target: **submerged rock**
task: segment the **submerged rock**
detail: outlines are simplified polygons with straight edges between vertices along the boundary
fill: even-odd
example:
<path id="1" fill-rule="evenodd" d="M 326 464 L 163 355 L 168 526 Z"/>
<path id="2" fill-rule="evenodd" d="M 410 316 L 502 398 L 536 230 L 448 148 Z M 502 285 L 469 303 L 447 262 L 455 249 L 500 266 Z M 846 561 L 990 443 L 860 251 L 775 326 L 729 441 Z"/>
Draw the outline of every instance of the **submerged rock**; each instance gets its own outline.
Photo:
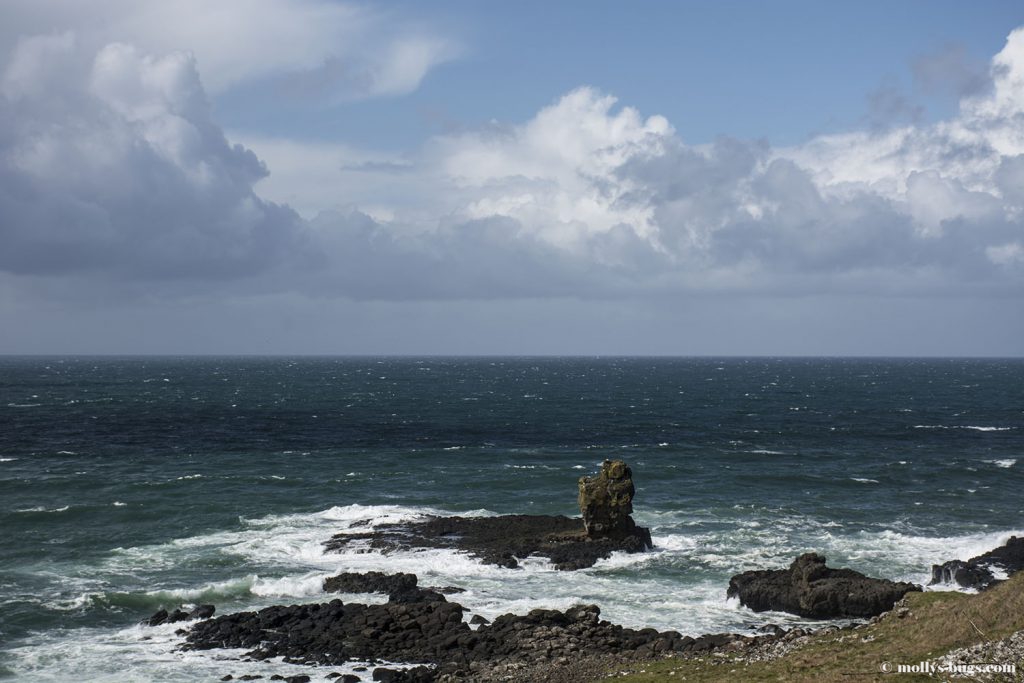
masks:
<path id="1" fill-rule="evenodd" d="M 732 577 L 727 592 L 728 597 L 738 597 L 742 604 L 755 611 L 784 611 L 808 618 L 871 617 L 892 609 L 893 605 L 908 592 L 921 590 L 920 586 L 904 582 L 899 583 L 870 577 L 849 569 L 833 569 L 826 566 L 826 557 L 815 553 L 808 553 L 797 557 L 787 570 L 748 571 Z"/>
<path id="2" fill-rule="evenodd" d="M 955 583 L 963 587 L 982 590 L 998 583 L 993 568 L 1004 570 L 1008 576 L 1024 568 L 1024 539 L 1013 536 L 1004 545 L 965 561 L 951 560 L 939 565 L 933 565 L 930 585 L 941 583 Z"/>

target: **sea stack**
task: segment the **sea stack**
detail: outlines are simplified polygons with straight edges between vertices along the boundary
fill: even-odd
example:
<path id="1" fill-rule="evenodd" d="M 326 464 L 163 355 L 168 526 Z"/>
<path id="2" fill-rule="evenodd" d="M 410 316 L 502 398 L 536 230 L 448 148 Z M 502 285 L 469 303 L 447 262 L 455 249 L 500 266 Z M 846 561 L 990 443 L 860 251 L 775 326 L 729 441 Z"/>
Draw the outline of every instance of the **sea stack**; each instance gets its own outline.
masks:
<path id="1" fill-rule="evenodd" d="M 605 460 L 602 464 L 600 473 L 595 477 L 580 477 L 578 500 L 587 537 L 594 539 L 620 539 L 635 538 L 643 543 L 644 548 L 652 547 L 649 529 L 637 526 L 631 516 L 632 510 L 632 500 L 635 493 L 631 469 L 621 460 Z"/>

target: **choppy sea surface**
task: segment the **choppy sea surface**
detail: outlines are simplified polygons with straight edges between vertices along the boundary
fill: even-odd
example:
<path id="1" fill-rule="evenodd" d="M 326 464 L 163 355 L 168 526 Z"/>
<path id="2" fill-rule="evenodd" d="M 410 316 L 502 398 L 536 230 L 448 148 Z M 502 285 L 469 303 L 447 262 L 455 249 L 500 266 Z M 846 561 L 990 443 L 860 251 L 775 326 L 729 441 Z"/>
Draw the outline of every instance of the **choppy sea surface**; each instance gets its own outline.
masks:
<path id="1" fill-rule="evenodd" d="M 724 597 L 729 577 L 742 570 L 785 566 L 801 551 L 822 551 L 832 564 L 892 579 L 927 582 L 931 563 L 978 554 L 1024 530 L 1024 360 L 911 359 L 385 358 L 92 358 L 6 357 L 0 364 L 0 675 L 22 680 L 194 681 L 249 674 L 297 673 L 291 664 L 236 661 L 237 652 L 182 653 L 176 626 L 144 627 L 137 623 L 159 608 L 212 601 L 220 613 L 326 599 L 321 580 L 342 571 L 413 571 L 424 585 L 455 585 L 468 589 L 456 601 L 489 619 L 504 612 L 596 602 L 613 622 L 698 634 L 801 621 L 775 613 L 756 615 Z M 636 519 L 651 528 L 656 548 L 648 554 L 614 556 L 590 569 L 565 574 L 536 559 L 515 570 L 490 567 L 452 551 L 324 554 L 321 542 L 348 528 L 433 514 L 575 514 L 576 478 L 595 472 L 604 458 L 623 458 L 633 467 Z"/>

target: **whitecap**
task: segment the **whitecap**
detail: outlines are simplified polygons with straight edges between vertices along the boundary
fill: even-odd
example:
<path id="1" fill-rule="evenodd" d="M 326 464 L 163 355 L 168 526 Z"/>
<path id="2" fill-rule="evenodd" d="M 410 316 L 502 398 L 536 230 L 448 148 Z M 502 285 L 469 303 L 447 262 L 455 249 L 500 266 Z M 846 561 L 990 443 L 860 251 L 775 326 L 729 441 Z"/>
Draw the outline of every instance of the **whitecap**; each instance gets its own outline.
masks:
<path id="1" fill-rule="evenodd" d="M 984 462 L 995 465 L 1000 468 L 1004 468 L 1008 469 L 1012 467 L 1016 464 L 1017 460 L 1015 459 L 996 459 L 994 460 L 985 460 Z"/>
<path id="2" fill-rule="evenodd" d="M 58 508 L 51 509 L 41 506 L 23 509 L 18 509 L 14 512 L 23 513 L 56 513 L 68 511 L 70 509 L 70 505 L 66 505 Z"/>
<path id="3" fill-rule="evenodd" d="M 861 483 L 873 483 L 877 484 L 880 481 L 874 479 L 857 477 L 851 477 L 851 480 Z"/>
<path id="4" fill-rule="evenodd" d="M 752 450 L 743 451 L 752 454 L 773 455 L 784 455 L 785 453 L 780 451 L 765 449 L 754 449 Z"/>
<path id="5" fill-rule="evenodd" d="M 189 480 L 202 478 L 204 476 L 201 474 L 190 474 L 192 475 L 187 475 L 176 477 L 176 480 Z"/>
<path id="6" fill-rule="evenodd" d="M 319 572 L 309 572 L 299 575 L 268 579 L 257 576 L 251 585 L 250 590 L 252 594 L 263 597 L 287 597 L 292 598 L 317 596 L 323 594 L 323 581 L 333 574 L 329 573 Z"/>
<path id="7" fill-rule="evenodd" d="M 18 458 L 10 457 L 2 457 L 1 459 L 0 457 L 0 462 L 12 462 L 18 460 Z"/>
<path id="8" fill-rule="evenodd" d="M 997 432 L 1014 430 L 1017 427 L 984 426 L 968 425 L 915 425 L 914 429 L 959 429 L 986 432 Z"/>

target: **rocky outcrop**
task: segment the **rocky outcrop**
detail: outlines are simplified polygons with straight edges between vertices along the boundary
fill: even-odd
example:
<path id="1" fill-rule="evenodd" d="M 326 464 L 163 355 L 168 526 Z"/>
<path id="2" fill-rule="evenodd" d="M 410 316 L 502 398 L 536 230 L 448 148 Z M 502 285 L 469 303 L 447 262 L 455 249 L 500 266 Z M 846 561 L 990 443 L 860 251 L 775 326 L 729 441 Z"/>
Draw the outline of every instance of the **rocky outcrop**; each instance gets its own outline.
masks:
<path id="1" fill-rule="evenodd" d="M 473 630 L 463 621 L 463 606 L 449 602 L 371 605 L 347 604 L 335 599 L 329 603 L 266 608 L 257 612 L 241 612 L 198 623 L 187 632 L 184 649 L 245 648 L 254 660 L 282 657 L 287 663 L 337 665 L 351 659 L 434 664 L 436 669 L 418 669 L 416 676 L 438 675 L 473 678 L 471 672 L 516 662 L 565 661 L 578 656 L 625 653 L 643 659 L 671 653 L 703 653 L 755 641 L 751 638 L 727 633 L 694 638 L 652 629 L 633 630 L 602 620 L 597 605 L 581 605 L 564 611 L 536 609 L 524 615 L 505 614 Z"/>
<path id="2" fill-rule="evenodd" d="M 998 582 L 993 569 L 1003 570 L 1008 576 L 1024 568 L 1024 539 L 1013 536 L 1004 545 L 965 561 L 952 560 L 939 565 L 933 565 L 930 585 L 942 583 L 954 583 L 962 587 L 979 590 L 983 590 Z"/>
<path id="3" fill-rule="evenodd" d="M 391 593 L 405 591 L 417 588 L 417 575 L 409 573 L 402 573 L 388 574 L 381 572 L 372 571 L 363 573 L 354 573 L 346 572 L 324 580 L 323 587 L 324 592 L 347 593 Z"/>
<path id="4" fill-rule="evenodd" d="M 559 570 L 571 570 L 589 567 L 616 551 L 639 552 L 653 547 L 649 530 L 636 525 L 630 515 L 634 490 L 630 469 L 621 461 L 605 461 L 599 476 L 579 480 L 579 500 L 585 519 L 545 515 L 505 515 L 493 517 L 433 517 L 422 520 L 379 525 L 371 531 L 337 534 L 325 543 L 327 551 L 339 551 L 356 544 L 365 544 L 384 553 L 419 548 L 446 548 L 467 551 L 486 563 L 508 568 L 517 568 L 520 559 L 534 555 L 548 558 Z"/>
<path id="5" fill-rule="evenodd" d="M 355 544 L 369 543 L 370 548 L 386 553 L 419 548 L 445 548 L 467 551 L 485 563 L 513 569 L 518 567 L 519 560 L 532 555 L 549 558 L 557 569 L 570 570 L 588 567 L 616 551 L 635 552 L 647 549 L 643 540 L 636 537 L 592 539 L 587 536 L 579 519 L 562 516 L 534 515 L 504 515 L 496 517 L 433 517 L 426 520 L 379 525 L 373 531 L 338 534 L 324 543 L 328 551 L 339 551 Z"/>
<path id="6" fill-rule="evenodd" d="M 155 626 L 163 624 L 198 619 L 206 619 L 212 617 L 215 612 L 215 606 L 209 604 L 197 605 L 193 610 L 187 612 L 177 608 L 170 613 L 165 609 L 160 609 L 149 618 L 141 622 L 150 626 Z"/>
<path id="7" fill-rule="evenodd" d="M 635 493 L 631 469 L 622 460 L 605 460 L 602 464 L 600 473 L 593 477 L 580 477 L 578 485 L 578 501 L 587 537 L 594 539 L 634 539 L 645 548 L 651 547 L 650 531 L 637 526 L 632 518 L 632 500 Z"/>
<path id="8" fill-rule="evenodd" d="M 883 579 L 871 578 L 850 569 L 833 569 L 826 566 L 826 557 L 815 553 L 800 555 L 786 570 L 749 571 L 732 577 L 727 592 L 728 597 L 739 597 L 740 603 L 755 611 L 784 611 L 808 618 L 871 617 L 892 609 L 893 605 L 908 592 L 922 590 L 919 586 L 906 582 L 897 583 Z"/>

